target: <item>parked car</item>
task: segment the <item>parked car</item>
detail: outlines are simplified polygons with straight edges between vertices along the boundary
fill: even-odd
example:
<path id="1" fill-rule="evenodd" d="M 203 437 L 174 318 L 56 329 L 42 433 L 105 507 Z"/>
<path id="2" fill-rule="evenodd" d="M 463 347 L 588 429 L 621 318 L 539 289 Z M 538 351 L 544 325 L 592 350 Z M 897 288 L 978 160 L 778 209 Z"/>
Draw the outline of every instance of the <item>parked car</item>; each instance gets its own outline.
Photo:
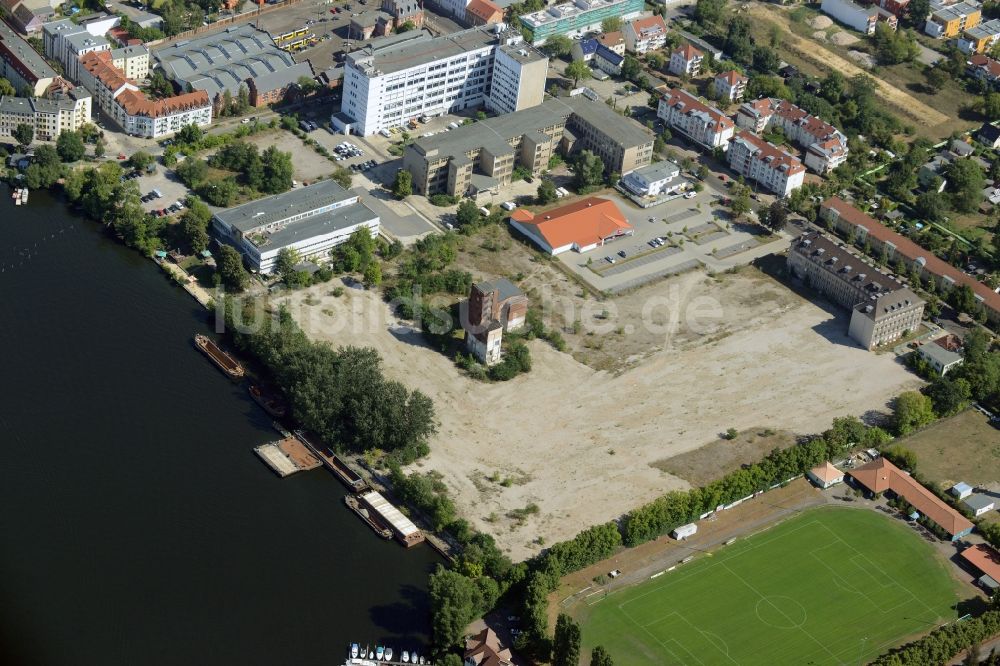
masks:
<path id="1" fill-rule="evenodd" d="M 611 256 L 609 255 L 605 257 L 605 260 L 609 263 L 613 264 L 617 261 Z"/>
<path id="2" fill-rule="evenodd" d="M 696 197 L 697 193 L 693 191 L 688 191 L 684 196 L 685 199 L 692 199 Z"/>
<path id="3" fill-rule="evenodd" d="M 623 258 L 627 258 L 627 254 L 625 250 L 622 250 L 618 252 L 618 255 Z"/>

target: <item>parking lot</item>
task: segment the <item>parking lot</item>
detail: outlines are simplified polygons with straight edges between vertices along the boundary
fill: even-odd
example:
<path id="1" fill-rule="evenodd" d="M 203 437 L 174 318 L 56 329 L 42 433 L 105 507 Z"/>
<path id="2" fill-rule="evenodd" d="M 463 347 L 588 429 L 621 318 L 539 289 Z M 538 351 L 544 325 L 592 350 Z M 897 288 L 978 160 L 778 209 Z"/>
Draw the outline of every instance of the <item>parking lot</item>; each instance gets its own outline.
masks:
<path id="1" fill-rule="evenodd" d="M 715 204 L 721 195 L 711 190 L 706 190 L 690 198 L 681 197 L 647 209 L 640 209 L 617 193 L 600 196 L 613 200 L 625 214 L 634 231 L 633 236 L 627 236 L 585 253 L 567 252 L 557 256 L 562 264 L 597 290 L 610 293 L 627 290 L 659 278 L 701 267 L 717 271 L 748 263 L 758 256 L 784 250 L 788 243 L 787 239 L 759 238 L 751 225 L 731 224 L 725 210 Z"/>

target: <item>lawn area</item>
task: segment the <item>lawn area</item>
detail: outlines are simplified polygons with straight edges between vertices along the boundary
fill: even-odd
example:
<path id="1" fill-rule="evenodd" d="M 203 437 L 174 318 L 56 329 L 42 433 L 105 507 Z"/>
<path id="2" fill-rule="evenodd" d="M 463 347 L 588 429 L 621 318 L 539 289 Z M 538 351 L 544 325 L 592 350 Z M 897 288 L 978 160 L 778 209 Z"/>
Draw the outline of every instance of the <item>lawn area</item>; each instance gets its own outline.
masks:
<path id="1" fill-rule="evenodd" d="M 585 655 L 597 644 L 605 646 L 619 666 L 635 664 L 763 664 L 826 664 L 865 663 L 890 647 L 958 616 L 954 608 L 960 588 L 944 560 L 904 523 L 867 510 L 828 507 L 813 510 L 713 554 L 699 555 L 697 561 L 639 586 L 618 592 L 579 610 Z"/>
<path id="2" fill-rule="evenodd" d="M 992 427 L 986 417 L 974 409 L 968 409 L 960 414 L 939 421 L 915 434 L 903 439 L 899 443 L 916 454 L 918 472 L 925 478 L 943 484 L 950 484 L 960 480 L 973 485 L 982 485 L 1000 482 L 1000 431 Z"/>

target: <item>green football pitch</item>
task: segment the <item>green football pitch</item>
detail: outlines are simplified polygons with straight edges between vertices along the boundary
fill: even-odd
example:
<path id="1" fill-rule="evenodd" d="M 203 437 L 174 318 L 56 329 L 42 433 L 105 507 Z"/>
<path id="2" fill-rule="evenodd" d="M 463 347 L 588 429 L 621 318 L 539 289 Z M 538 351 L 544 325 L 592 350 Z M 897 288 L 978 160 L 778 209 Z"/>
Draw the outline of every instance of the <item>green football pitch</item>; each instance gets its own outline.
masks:
<path id="1" fill-rule="evenodd" d="M 866 663 L 889 647 L 958 617 L 954 608 L 960 588 L 943 559 L 908 526 L 898 520 L 865 510 L 841 508 L 817 508 L 710 554 L 694 552 L 697 559 L 639 585 L 605 596 L 593 594 L 575 613 L 581 622 L 585 656 L 597 644 L 605 646 L 618 666 L 637 664 L 728 665 L 833 665 Z"/>

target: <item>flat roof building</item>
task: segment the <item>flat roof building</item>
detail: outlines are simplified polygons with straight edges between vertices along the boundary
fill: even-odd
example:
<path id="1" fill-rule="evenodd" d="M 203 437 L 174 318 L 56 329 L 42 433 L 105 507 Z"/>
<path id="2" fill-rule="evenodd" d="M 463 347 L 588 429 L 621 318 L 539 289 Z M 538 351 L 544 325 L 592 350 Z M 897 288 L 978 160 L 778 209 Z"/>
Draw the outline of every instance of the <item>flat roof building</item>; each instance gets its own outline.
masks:
<path id="1" fill-rule="evenodd" d="M 920 345 L 918 352 L 921 357 L 940 375 L 945 375 L 949 370 L 962 364 L 963 360 L 962 354 L 947 349 L 939 344 L 935 341 L 931 341 Z"/>
<path id="2" fill-rule="evenodd" d="M 361 202 L 358 195 L 345 189 L 332 180 L 322 180 L 317 183 L 253 201 L 216 213 L 212 220 L 212 229 L 220 240 L 233 246 L 243 254 L 246 263 L 253 270 L 264 274 L 273 272 L 278 253 L 284 248 L 293 248 L 304 259 L 318 259 L 326 257 L 330 249 L 347 241 L 354 232 L 360 229 L 366 229 L 373 238 L 378 235 L 379 216 Z"/>
<path id="3" fill-rule="evenodd" d="M 348 54 L 346 59 L 341 114 L 352 121 L 350 126 L 334 124 L 339 129 L 366 136 L 388 129 L 406 126 L 411 120 L 424 116 L 436 116 L 482 106 L 498 114 L 512 113 L 538 105 L 543 101 L 548 64 L 548 58 L 524 42 L 520 34 L 496 23 L 435 37 L 422 32 L 402 39 L 377 40 L 358 50 Z"/>
<path id="4" fill-rule="evenodd" d="M 247 86 L 252 106 L 260 106 L 280 100 L 290 86 L 295 85 L 300 77 L 313 78 L 314 74 L 308 62 L 296 63 L 291 55 L 278 47 L 270 35 L 248 23 L 193 39 L 179 41 L 168 47 L 154 51 L 154 59 L 166 76 L 184 90 L 204 90 L 213 103 L 227 91 L 235 98 L 243 85 Z"/>
<path id="5" fill-rule="evenodd" d="M 984 494 L 974 493 L 962 500 L 965 506 L 977 517 L 994 510 L 996 503 L 994 498 Z"/>
<path id="6" fill-rule="evenodd" d="M 624 188 L 640 197 L 658 197 L 666 193 L 676 190 L 684 185 L 684 181 L 678 179 L 681 170 L 679 166 L 673 162 L 666 160 L 636 169 L 624 176 L 621 183 Z"/>
<path id="7" fill-rule="evenodd" d="M 880 457 L 873 461 L 850 471 L 849 475 L 874 494 L 880 494 L 886 491 L 891 491 L 905 500 L 917 510 L 948 533 L 953 541 L 971 533 L 974 527 L 973 523 L 887 459 Z"/>
<path id="8" fill-rule="evenodd" d="M 553 256 L 571 250 L 582 253 L 623 237 L 633 235 L 634 230 L 618 207 L 613 201 L 596 197 L 589 197 L 567 205 L 536 214 L 520 207 L 511 213 L 510 224 L 543 250 Z"/>
<path id="9" fill-rule="evenodd" d="M 544 44 L 545 40 L 554 35 L 579 35 L 600 29 L 602 21 L 607 18 L 619 18 L 624 21 L 641 15 L 644 9 L 644 0 L 575 0 L 551 6 L 519 17 L 519 22 L 533 44 L 537 46 Z"/>
<path id="10" fill-rule="evenodd" d="M 418 139 L 404 150 L 403 166 L 413 175 L 414 191 L 426 195 L 444 192 L 454 196 L 476 194 L 474 176 L 481 175 L 500 185 L 509 183 L 515 167 L 521 165 L 535 174 L 548 167 L 548 160 L 558 149 L 567 154 L 589 149 L 601 158 L 608 172 L 626 173 L 650 163 L 654 138 L 651 131 L 630 119 L 622 118 L 605 104 L 578 95 L 566 98 L 553 98 L 536 107 L 462 126 L 449 132 Z"/>

